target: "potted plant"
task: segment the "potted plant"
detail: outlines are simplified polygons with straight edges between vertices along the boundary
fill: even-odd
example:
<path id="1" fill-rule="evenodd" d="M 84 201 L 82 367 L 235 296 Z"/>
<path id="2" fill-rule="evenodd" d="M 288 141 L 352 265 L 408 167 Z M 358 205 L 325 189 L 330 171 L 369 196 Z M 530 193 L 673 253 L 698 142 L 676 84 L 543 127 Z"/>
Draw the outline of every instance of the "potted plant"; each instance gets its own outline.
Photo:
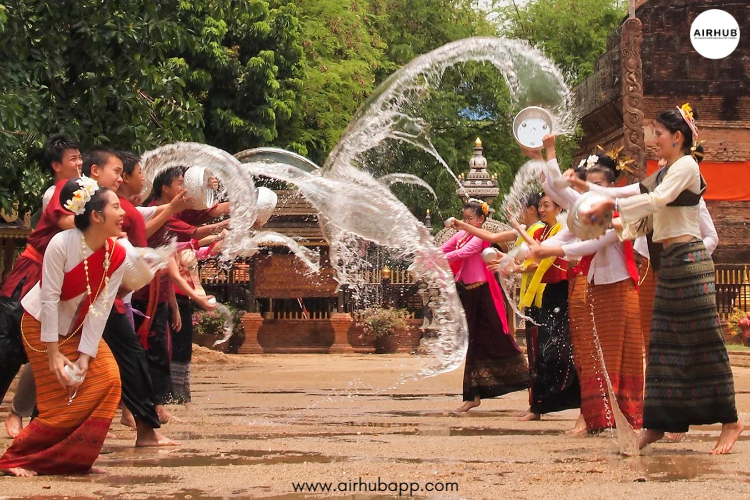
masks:
<path id="1" fill-rule="evenodd" d="M 227 309 L 232 315 L 233 333 L 228 341 L 215 347 L 214 343 L 224 337 L 224 330 L 227 318 L 224 313 L 218 310 L 208 311 L 198 310 L 193 313 L 194 342 L 203 346 L 226 352 L 236 352 L 238 348 L 244 340 L 244 330 L 241 319 L 242 315 L 246 312 L 228 306 Z"/>
<path id="2" fill-rule="evenodd" d="M 375 353 L 393 353 L 397 351 L 398 343 L 395 337 L 395 332 L 399 329 L 404 330 L 407 326 L 405 310 L 384 308 L 366 309 L 363 324 L 365 333 L 373 335 L 375 342 Z"/>

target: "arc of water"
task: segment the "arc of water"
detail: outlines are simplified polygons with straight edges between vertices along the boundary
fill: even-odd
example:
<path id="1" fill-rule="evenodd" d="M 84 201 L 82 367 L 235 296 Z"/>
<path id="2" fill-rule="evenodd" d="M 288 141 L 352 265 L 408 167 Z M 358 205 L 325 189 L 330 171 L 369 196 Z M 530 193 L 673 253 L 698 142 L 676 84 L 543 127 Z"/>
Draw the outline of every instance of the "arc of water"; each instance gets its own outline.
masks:
<path id="1" fill-rule="evenodd" d="M 220 180 L 227 190 L 230 203 L 230 228 L 223 247 L 221 257 L 226 261 L 253 250 L 247 247 L 247 235 L 251 234 L 253 224 L 257 218 L 257 196 L 252 176 L 245 171 L 237 159 L 225 151 L 205 144 L 181 142 L 160 147 L 144 154 L 140 160 L 144 175 L 151 183 L 162 172 L 171 167 L 180 166 L 199 165 L 205 167 Z"/>
<path id="2" fill-rule="evenodd" d="M 350 267 L 356 267 L 357 257 L 352 249 L 358 238 L 389 248 L 400 258 L 413 259 L 415 276 L 419 279 L 438 284 L 441 295 L 436 321 L 442 331 L 429 347 L 435 356 L 436 364 L 423 371 L 422 375 L 434 375 L 455 368 L 461 364 L 467 343 L 468 334 L 464 313 L 458 301 L 453 277 L 446 260 L 441 251 L 433 246 L 431 234 L 390 191 L 386 186 L 365 172 L 353 169 L 335 178 L 311 174 L 289 165 L 262 163 L 244 163 L 245 168 L 252 174 L 280 180 L 296 186 L 302 195 L 319 213 L 324 233 L 331 246 L 331 263 L 337 271 L 337 280 L 342 284 L 348 284 Z M 356 191 L 360 196 L 352 195 Z"/>
<path id="3" fill-rule="evenodd" d="M 446 69 L 469 60 L 489 63 L 495 66 L 504 78 L 509 88 L 512 101 L 516 104 L 528 105 L 537 103 L 545 97 L 553 117 L 553 127 L 557 134 L 570 133 L 575 122 L 572 115 L 572 95 L 560 70 L 539 51 L 523 41 L 489 37 L 475 37 L 450 43 L 417 58 L 393 74 L 378 87 L 356 113 L 339 142 L 327 159 L 323 167 L 325 171 L 336 171 L 356 163 L 358 155 L 385 139 L 391 138 L 408 142 L 432 155 L 448 170 L 447 165 L 437 152 L 429 140 L 429 126 L 423 119 L 411 117 L 403 111 L 415 96 L 422 95 L 441 78 Z"/>
<path id="4" fill-rule="evenodd" d="M 411 174 L 401 173 L 392 173 L 380 177 L 378 180 L 387 186 L 391 186 L 399 183 L 415 185 L 425 188 L 437 200 L 437 195 L 431 185 L 419 177 Z"/>

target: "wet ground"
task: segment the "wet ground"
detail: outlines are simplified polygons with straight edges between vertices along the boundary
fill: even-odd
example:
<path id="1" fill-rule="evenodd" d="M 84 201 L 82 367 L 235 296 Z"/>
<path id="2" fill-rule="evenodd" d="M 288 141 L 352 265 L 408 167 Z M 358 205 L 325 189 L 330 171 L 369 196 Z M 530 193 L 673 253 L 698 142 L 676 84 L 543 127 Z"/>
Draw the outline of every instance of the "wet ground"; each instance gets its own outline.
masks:
<path id="1" fill-rule="evenodd" d="M 695 427 L 681 443 L 658 443 L 640 457 L 621 457 L 617 453 L 616 439 L 607 433 L 594 437 L 566 437 L 562 432 L 571 427 L 578 413 L 570 411 L 549 415 L 539 422 L 519 422 L 516 415 L 527 407 L 527 392 L 487 401 L 465 416 L 451 412 L 460 404 L 461 371 L 395 385 L 401 376 L 415 373 L 423 358 L 405 355 L 266 355 L 231 357 L 228 364 L 202 364 L 194 366 L 192 408 L 172 407 L 182 422 L 170 422 L 162 430 L 182 445 L 173 449 L 134 449 L 134 432 L 114 421 L 112 431 L 118 437 L 107 441 L 97 465 L 108 470 L 103 476 L 0 478 L 0 498 L 78 499 L 109 498 L 160 498 L 213 499 L 256 497 L 284 500 L 331 497 L 359 500 L 406 498 L 411 490 L 415 498 L 553 498 L 557 499 L 616 498 L 746 498 L 750 496 L 750 432 L 741 439 L 730 456 L 709 457 L 719 426 Z M 750 421 L 750 368 L 735 368 L 738 405 L 745 422 Z M 330 493 L 295 492 L 293 482 L 332 482 Z"/>

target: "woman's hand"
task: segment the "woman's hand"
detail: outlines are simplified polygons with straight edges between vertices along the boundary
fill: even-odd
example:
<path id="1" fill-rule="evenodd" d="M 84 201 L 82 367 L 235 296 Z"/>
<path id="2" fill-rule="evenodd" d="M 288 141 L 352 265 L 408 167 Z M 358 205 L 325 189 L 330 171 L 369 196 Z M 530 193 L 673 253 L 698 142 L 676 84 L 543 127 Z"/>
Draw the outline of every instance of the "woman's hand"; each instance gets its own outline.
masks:
<path id="1" fill-rule="evenodd" d="M 614 200 L 607 200 L 594 204 L 589 210 L 583 211 L 578 215 L 582 216 L 584 223 L 589 225 L 596 224 L 602 221 L 605 213 L 613 211 L 615 207 L 615 203 Z"/>
<path id="2" fill-rule="evenodd" d="M 83 382 L 85 379 L 89 365 L 91 357 L 87 354 L 83 353 L 79 353 L 79 356 L 75 363 L 78 368 L 81 380 L 76 386 Z"/>
<path id="3" fill-rule="evenodd" d="M 48 342 L 47 345 L 47 351 L 50 370 L 56 377 L 61 387 L 66 388 L 73 386 L 75 383 L 66 372 L 65 367 L 69 365 L 71 369 L 76 365 L 72 362 L 60 352 L 57 342 Z"/>
<path id="4" fill-rule="evenodd" d="M 214 296 L 210 295 L 203 297 L 194 300 L 198 306 L 207 311 L 211 311 L 211 310 L 215 309 L 217 303 Z"/>
<path id="5" fill-rule="evenodd" d="M 174 332 L 179 332 L 182 327 L 182 320 L 178 306 L 172 309 L 172 320 L 171 325 Z"/>
<path id="6" fill-rule="evenodd" d="M 589 187 L 587 183 L 578 177 L 574 169 L 567 169 L 562 175 L 562 180 L 569 185 L 575 188 L 580 192 L 589 192 Z"/>
<path id="7" fill-rule="evenodd" d="M 544 148 L 546 149 L 548 153 L 555 150 L 556 136 L 553 134 L 548 134 L 544 136 L 542 140 Z"/>
<path id="8" fill-rule="evenodd" d="M 524 229 L 517 220 L 514 211 L 513 207 L 508 207 L 508 219 L 509 223 L 514 229 L 520 233 L 520 232 L 524 231 Z"/>

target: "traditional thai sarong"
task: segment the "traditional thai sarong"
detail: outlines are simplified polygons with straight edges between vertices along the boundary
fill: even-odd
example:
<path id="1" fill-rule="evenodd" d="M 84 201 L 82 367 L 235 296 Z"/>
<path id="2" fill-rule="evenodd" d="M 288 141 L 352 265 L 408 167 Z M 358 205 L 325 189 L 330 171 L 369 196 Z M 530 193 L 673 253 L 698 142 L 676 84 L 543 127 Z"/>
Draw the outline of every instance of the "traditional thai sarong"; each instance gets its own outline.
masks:
<path id="1" fill-rule="evenodd" d="M 526 349 L 530 349 L 529 358 L 534 361 L 530 368 L 532 382 L 530 387 L 531 413 L 542 414 L 580 407 L 580 387 L 574 364 L 569 330 L 568 307 L 568 280 L 555 283 L 547 283 L 542 298 L 542 306 L 531 317 L 540 324 L 535 329 L 531 329 L 530 342 Z"/>
<path id="2" fill-rule="evenodd" d="M 733 377 L 717 311 L 715 296 L 715 276 L 713 262 L 702 241 L 696 239 L 690 242 L 670 245 L 662 253 L 651 325 L 649 353 L 646 371 L 646 387 L 644 408 L 643 427 L 652 430 L 670 432 L 687 432 L 690 425 L 736 422 L 738 418 L 735 403 Z"/>
<path id="3" fill-rule="evenodd" d="M 642 423 L 643 405 L 643 344 L 639 314 L 638 297 L 634 281 L 630 279 L 610 284 L 589 285 L 588 291 L 594 312 L 594 327 L 601 346 L 604 362 L 619 408 L 633 428 L 640 428 Z M 592 357 L 592 363 L 581 379 L 581 410 L 589 431 L 595 431 L 615 427 L 615 423 L 606 383 L 601 365 L 600 356 L 592 335 L 586 347 L 586 355 Z"/>
<path id="4" fill-rule="evenodd" d="M 472 401 L 478 396 L 482 399 L 500 396 L 508 393 L 526 389 L 529 383 L 529 375 L 528 366 L 522 352 L 511 335 L 504 329 L 490 291 L 489 285 L 485 283 L 470 289 L 458 283 L 459 296 L 465 311 L 469 334 L 469 340 L 463 382 L 463 401 Z"/>
<path id="5" fill-rule="evenodd" d="M 583 373 L 595 370 L 594 360 L 591 355 L 591 340 L 593 333 L 590 304 L 587 292 L 588 282 L 585 274 L 575 274 L 569 281 L 568 303 L 569 307 L 569 324 L 574 363 L 579 380 L 583 380 Z"/>
<path id="6" fill-rule="evenodd" d="M 192 354 L 193 332 L 193 307 L 192 302 L 189 297 L 177 294 L 177 298 L 182 326 L 180 330 L 172 333 L 172 357 L 170 365 L 170 369 L 172 382 L 172 399 L 174 403 L 183 404 L 187 403 L 191 401 L 190 379 L 190 373 Z"/>
<path id="7" fill-rule="evenodd" d="M 150 320 L 150 326 L 146 336 L 146 359 L 148 363 L 148 369 L 153 387 L 155 405 L 163 405 L 169 403 L 172 392 L 172 383 L 170 371 L 169 338 L 168 332 L 169 308 L 167 303 L 162 302 L 157 304 L 152 317 L 148 319 L 140 316 L 135 318 L 136 327 L 141 331 L 141 324 Z M 133 307 L 141 311 L 148 309 L 148 303 L 133 300 Z"/>
<path id="8" fill-rule="evenodd" d="M 643 257 L 639 271 L 640 278 L 639 283 L 639 303 L 641 318 L 641 325 L 644 341 L 645 358 L 648 359 L 648 353 L 651 325 L 651 321 L 657 282 L 657 271 L 652 267 L 649 259 Z"/>
<path id="9" fill-rule="evenodd" d="M 28 355 L 36 381 L 38 416 L 23 430 L 0 460 L 0 469 L 22 468 L 42 474 L 74 474 L 88 471 L 98 457 L 120 400 L 120 377 L 116 362 L 104 341 L 100 341 L 97 356 L 90 360 L 88 372 L 71 403 L 68 388 L 63 388 L 50 370 L 46 346 L 40 339 L 41 323 L 26 313 L 21 321 Z M 58 344 L 61 353 L 74 362 L 78 356 L 79 332 L 67 340 L 63 340 Z"/>

